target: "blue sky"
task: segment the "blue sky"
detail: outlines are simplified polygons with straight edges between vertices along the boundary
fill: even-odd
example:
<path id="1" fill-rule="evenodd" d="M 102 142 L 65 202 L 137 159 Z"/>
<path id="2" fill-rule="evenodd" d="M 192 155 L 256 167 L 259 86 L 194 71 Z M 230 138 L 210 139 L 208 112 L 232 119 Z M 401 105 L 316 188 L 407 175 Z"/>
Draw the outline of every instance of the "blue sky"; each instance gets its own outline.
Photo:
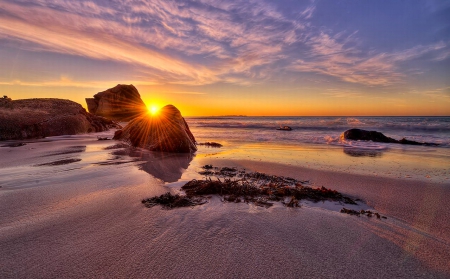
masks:
<path id="1" fill-rule="evenodd" d="M 84 104 L 84 98 L 121 83 L 134 84 L 146 102 L 161 105 L 173 103 L 188 115 L 210 115 L 233 114 L 266 115 L 450 115 L 450 1 L 336 1 L 243 1 L 239 0 L 167 1 L 139 1 L 131 0 L 99 1 L 43 0 L 28 1 L 16 0 L 1 0 L 0 6 L 0 91 L 14 99 L 37 97 L 54 97 L 71 99 Z"/>

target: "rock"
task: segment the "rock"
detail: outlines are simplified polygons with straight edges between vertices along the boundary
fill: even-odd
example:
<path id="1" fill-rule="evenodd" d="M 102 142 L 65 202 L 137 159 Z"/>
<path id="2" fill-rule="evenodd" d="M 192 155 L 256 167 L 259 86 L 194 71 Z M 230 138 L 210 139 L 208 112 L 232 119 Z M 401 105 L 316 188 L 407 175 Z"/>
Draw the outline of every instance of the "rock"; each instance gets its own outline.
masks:
<path id="1" fill-rule="evenodd" d="M 12 101 L 12 99 L 5 95 L 1 98 L 0 99 L 0 105 L 5 105 L 10 102 Z"/>
<path id="2" fill-rule="evenodd" d="M 377 142 L 388 143 L 394 143 L 414 145 L 426 145 L 437 146 L 438 144 L 433 143 L 421 142 L 411 141 L 404 138 L 402 140 L 398 140 L 388 137 L 381 133 L 376 131 L 370 131 L 359 129 L 350 129 L 341 134 L 341 139 L 350 140 L 360 140 Z"/>
<path id="3" fill-rule="evenodd" d="M 180 112 L 174 105 L 167 105 L 161 109 L 157 115 L 151 115 L 147 113 L 144 113 L 130 121 L 125 128 L 116 132 L 113 139 L 122 140 L 135 147 L 139 147 L 154 151 L 159 151 L 183 153 L 193 152 L 197 151 L 195 139 Z"/>
<path id="4" fill-rule="evenodd" d="M 87 107 L 89 112 L 96 115 L 106 117 L 118 121 L 128 121 L 147 111 L 146 106 L 142 100 L 138 91 L 133 85 L 126 85 L 118 84 L 118 85 L 105 91 L 95 94 L 93 98 L 86 98 Z"/>
<path id="5" fill-rule="evenodd" d="M 111 128 L 121 128 L 116 123 L 108 119 L 90 114 L 79 104 L 69 100 L 46 98 L 33 99 L 13 100 L 6 102 L 0 104 L 0 140 L 13 140 L 22 139 L 41 138 L 51 136 L 80 134 L 85 133 L 105 131 Z"/>
<path id="6" fill-rule="evenodd" d="M 375 131 L 370 131 L 358 129 L 352 129 L 345 131 L 343 134 L 343 138 L 347 140 L 360 140 L 377 142 L 392 143 L 397 143 L 398 141 L 394 139 L 390 138 L 379 132 Z M 342 139 L 342 134 L 341 137 Z"/>

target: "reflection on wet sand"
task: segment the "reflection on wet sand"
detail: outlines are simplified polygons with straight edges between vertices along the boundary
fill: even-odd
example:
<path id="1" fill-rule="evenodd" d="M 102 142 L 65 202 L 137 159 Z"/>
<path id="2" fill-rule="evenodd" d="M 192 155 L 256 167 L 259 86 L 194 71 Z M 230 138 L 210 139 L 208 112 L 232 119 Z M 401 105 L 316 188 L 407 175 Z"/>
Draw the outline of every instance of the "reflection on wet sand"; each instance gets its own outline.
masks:
<path id="1" fill-rule="evenodd" d="M 343 152 L 347 155 L 354 157 L 380 157 L 384 154 L 383 153 L 384 150 L 361 149 L 353 148 L 348 148 L 344 147 L 343 150 Z"/>
<path id="2" fill-rule="evenodd" d="M 139 161 L 142 161 L 138 165 L 140 169 L 165 182 L 175 182 L 179 180 L 184 172 L 188 167 L 195 156 L 190 153 L 177 153 L 155 152 L 139 149 L 132 149 L 126 148 L 126 149 L 114 151 L 112 155 L 126 155 L 135 158 Z"/>

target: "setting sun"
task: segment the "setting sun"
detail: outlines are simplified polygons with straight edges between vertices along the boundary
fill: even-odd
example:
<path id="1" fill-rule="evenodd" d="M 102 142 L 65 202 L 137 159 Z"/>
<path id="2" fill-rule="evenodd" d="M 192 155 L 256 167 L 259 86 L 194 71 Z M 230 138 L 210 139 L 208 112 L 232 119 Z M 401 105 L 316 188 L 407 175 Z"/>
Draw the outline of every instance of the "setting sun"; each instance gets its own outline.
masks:
<path id="1" fill-rule="evenodd" d="M 148 105 L 147 107 L 150 114 L 152 115 L 156 115 L 159 111 L 159 107 L 155 105 Z"/>

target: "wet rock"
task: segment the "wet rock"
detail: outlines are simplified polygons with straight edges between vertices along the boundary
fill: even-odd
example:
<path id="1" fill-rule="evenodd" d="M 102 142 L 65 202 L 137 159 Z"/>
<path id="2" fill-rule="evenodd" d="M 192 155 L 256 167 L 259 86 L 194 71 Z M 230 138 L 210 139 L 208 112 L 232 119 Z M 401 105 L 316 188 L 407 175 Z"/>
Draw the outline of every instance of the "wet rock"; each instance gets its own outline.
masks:
<path id="1" fill-rule="evenodd" d="M 346 131 L 340 136 L 347 140 L 360 140 L 377 142 L 392 143 L 397 143 L 398 141 L 394 139 L 390 138 L 379 132 L 375 131 L 370 131 L 358 129 L 351 129 Z"/>
<path id="2" fill-rule="evenodd" d="M 119 84 L 116 86 L 94 95 L 94 98 L 86 98 L 86 102 L 88 107 L 88 111 L 96 115 L 106 117 L 118 121 L 128 121 L 147 111 L 146 106 L 142 100 L 138 91 L 133 85 L 127 85 Z"/>
<path id="3" fill-rule="evenodd" d="M 79 104 L 69 100 L 46 98 L 31 99 L 15 100 L 0 103 L 0 140 L 9 140 L 39 138 L 51 136 L 80 134 L 85 133 L 106 131 L 110 128 L 119 128 L 120 126 L 111 120 L 98 116 L 89 113 Z"/>
<path id="4" fill-rule="evenodd" d="M 397 140 L 386 136 L 380 132 L 374 131 L 370 131 L 359 129 L 350 129 L 341 134 L 341 139 L 350 140 L 358 140 L 378 142 L 387 143 L 410 144 L 408 145 L 430 145 L 435 146 L 439 144 L 423 142 L 419 142 L 408 140 L 404 138 L 400 140 Z"/>
<path id="5" fill-rule="evenodd" d="M 125 141 L 134 147 L 144 148 L 153 151 L 158 151 L 184 153 L 194 152 L 197 150 L 194 137 L 189 129 L 188 125 L 177 108 L 172 105 L 167 105 L 161 109 L 157 115 L 151 115 L 147 113 L 140 114 L 139 116 L 130 121 L 125 128 L 116 132 L 114 136 L 114 139 Z"/>

